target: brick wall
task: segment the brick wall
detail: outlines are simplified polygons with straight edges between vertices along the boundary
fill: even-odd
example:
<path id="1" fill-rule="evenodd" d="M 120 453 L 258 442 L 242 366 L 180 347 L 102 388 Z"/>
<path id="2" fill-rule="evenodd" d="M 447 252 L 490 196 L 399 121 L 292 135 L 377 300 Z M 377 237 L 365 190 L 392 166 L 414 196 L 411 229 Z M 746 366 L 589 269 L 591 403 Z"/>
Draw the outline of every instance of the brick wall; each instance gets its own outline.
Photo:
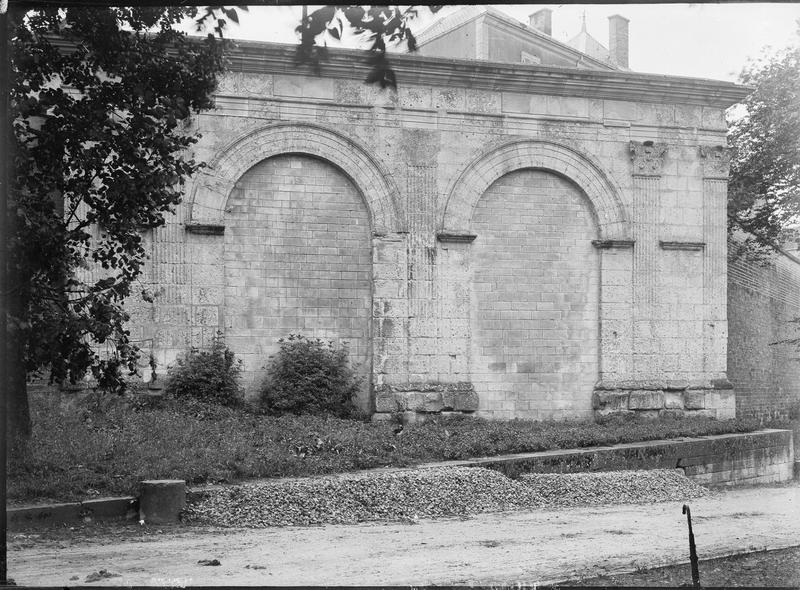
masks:
<path id="1" fill-rule="evenodd" d="M 492 185 L 479 201 L 474 213 L 472 228 L 478 236 L 474 244 L 474 290 L 472 379 L 479 396 L 482 413 L 499 418 L 524 417 L 533 419 L 590 415 L 593 388 L 598 378 L 598 253 L 591 243 L 597 232 L 586 200 L 573 184 L 550 173 L 531 170 L 521 170 L 504 176 Z"/>
<path id="2" fill-rule="evenodd" d="M 247 382 L 261 377 L 260 369 L 275 350 L 277 339 L 295 333 L 349 343 L 351 360 L 361 364 L 360 372 L 367 377 L 370 373 L 369 319 L 371 312 L 371 250 L 370 225 L 366 208 L 360 194 L 343 174 L 327 163 L 306 156 L 286 155 L 268 159 L 250 169 L 237 184 L 228 201 L 224 244 L 226 341 L 245 362 Z"/>
<path id="3" fill-rule="evenodd" d="M 772 344 L 783 339 L 800 337 L 800 325 L 787 323 L 790 319 L 800 317 L 800 259 L 779 253 L 763 264 L 742 259 L 730 261 L 728 271 L 728 316 L 729 330 L 728 353 L 728 376 L 735 388 L 737 416 L 754 416 L 767 419 L 774 416 L 786 417 L 791 409 L 800 407 L 800 351 L 796 345 Z"/>

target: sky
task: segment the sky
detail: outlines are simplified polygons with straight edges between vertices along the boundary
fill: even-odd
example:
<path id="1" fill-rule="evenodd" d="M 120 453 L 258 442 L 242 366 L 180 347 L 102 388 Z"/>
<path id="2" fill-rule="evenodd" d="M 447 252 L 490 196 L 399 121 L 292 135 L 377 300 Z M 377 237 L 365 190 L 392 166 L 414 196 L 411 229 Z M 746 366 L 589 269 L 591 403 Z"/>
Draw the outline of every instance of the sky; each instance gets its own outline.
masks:
<path id="1" fill-rule="evenodd" d="M 608 16 L 619 14 L 630 20 L 629 63 L 633 71 L 734 81 L 750 58 L 758 58 L 766 47 L 770 47 L 769 53 L 799 42 L 800 3 L 746 3 L 698 4 L 540 5 L 495 5 L 497 9 L 523 22 L 528 23 L 528 15 L 544 7 L 553 9 L 553 37 L 562 42 L 579 33 L 584 13 L 588 32 L 604 45 L 608 46 Z M 300 20 L 301 6 L 283 6 L 277 7 L 255 6 L 242 15 L 240 27 L 232 23 L 225 36 L 233 38 L 288 43 L 296 43 L 295 28 Z M 432 18 L 440 18 L 456 10 L 458 6 L 449 6 L 433 17 L 424 7 L 419 21 L 411 29 L 417 31 L 428 25 Z"/>

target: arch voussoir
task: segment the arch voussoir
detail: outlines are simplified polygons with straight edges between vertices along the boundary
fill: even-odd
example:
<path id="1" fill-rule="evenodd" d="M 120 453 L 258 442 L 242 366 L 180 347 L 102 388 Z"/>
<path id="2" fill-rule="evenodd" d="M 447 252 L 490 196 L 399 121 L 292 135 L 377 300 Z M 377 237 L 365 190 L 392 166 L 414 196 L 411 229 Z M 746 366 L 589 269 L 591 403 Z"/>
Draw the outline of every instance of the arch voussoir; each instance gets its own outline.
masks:
<path id="1" fill-rule="evenodd" d="M 441 230 L 448 232 L 462 232 L 468 229 L 474 209 L 478 201 L 492 183 L 501 177 L 516 170 L 527 168 L 535 168 L 554 172 L 567 178 L 579 186 L 589 200 L 598 223 L 600 236 L 604 239 L 629 239 L 631 235 L 630 219 L 619 188 L 595 161 L 575 148 L 547 140 L 526 139 L 513 141 L 484 153 L 471 162 L 451 185 L 447 195 L 446 202 L 440 225 Z"/>
<path id="2" fill-rule="evenodd" d="M 227 200 L 236 183 L 246 171 L 264 159 L 283 154 L 298 153 L 312 156 L 325 160 L 340 169 L 355 185 L 362 194 L 369 213 L 373 231 L 380 232 L 403 231 L 405 216 L 399 199 L 400 194 L 389 171 L 370 153 L 351 139 L 343 136 L 335 131 L 316 124 L 304 123 L 270 125 L 248 133 L 231 143 L 195 180 L 189 200 L 189 221 L 222 223 Z"/>

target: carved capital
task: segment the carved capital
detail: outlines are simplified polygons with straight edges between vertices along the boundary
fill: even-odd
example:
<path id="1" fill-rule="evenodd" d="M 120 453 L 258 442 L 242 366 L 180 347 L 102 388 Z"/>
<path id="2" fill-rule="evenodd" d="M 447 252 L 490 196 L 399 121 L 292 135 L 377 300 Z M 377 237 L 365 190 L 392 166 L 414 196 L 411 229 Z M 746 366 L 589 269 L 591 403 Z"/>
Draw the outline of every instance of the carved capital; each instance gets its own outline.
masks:
<path id="1" fill-rule="evenodd" d="M 704 178 L 728 179 L 730 165 L 731 153 L 730 149 L 721 145 L 713 146 L 705 146 L 701 145 L 699 148 L 699 154 L 702 162 Z"/>
<path id="2" fill-rule="evenodd" d="M 635 176 L 660 176 L 663 165 L 663 158 L 667 150 L 667 146 L 663 144 L 656 144 L 651 141 L 639 142 L 631 141 L 629 146 L 630 154 L 633 164 L 633 170 L 632 174 Z"/>

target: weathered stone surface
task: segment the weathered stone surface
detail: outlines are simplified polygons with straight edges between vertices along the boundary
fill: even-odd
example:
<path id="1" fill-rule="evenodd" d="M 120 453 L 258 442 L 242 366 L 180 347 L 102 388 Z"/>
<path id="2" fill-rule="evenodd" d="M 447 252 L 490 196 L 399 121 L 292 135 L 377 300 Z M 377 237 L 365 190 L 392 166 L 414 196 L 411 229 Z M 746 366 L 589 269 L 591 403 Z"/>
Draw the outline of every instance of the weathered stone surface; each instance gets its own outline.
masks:
<path id="1" fill-rule="evenodd" d="M 630 392 L 620 391 L 613 391 L 596 390 L 593 395 L 593 405 L 594 409 L 599 410 L 613 411 L 622 410 L 627 410 Z"/>
<path id="2" fill-rule="evenodd" d="M 669 410 L 683 409 L 684 407 L 683 395 L 682 392 L 674 391 L 665 391 L 664 396 L 664 409 Z"/>
<path id="3" fill-rule="evenodd" d="M 402 408 L 395 398 L 394 392 L 390 391 L 383 391 L 376 393 L 375 400 L 375 406 L 376 412 L 383 413 L 395 412 Z"/>
<path id="4" fill-rule="evenodd" d="M 702 390 L 687 389 L 683 394 L 684 406 L 687 410 L 700 410 L 705 408 L 705 401 L 706 393 Z"/>
<path id="5" fill-rule="evenodd" d="M 629 409 L 634 410 L 658 410 L 664 408 L 664 391 L 659 391 L 635 390 L 630 393 L 629 402 Z"/>
<path id="6" fill-rule="evenodd" d="M 457 411 L 473 411 L 478 409 L 479 405 L 478 395 L 474 387 L 471 383 L 456 383 L 445 389 L 442 394 L 443 409 L 449 409 Z"/>
<path id="7" fill-rule="evenodd" d="M 720 390 L 712 390 L 706 394 L 705 403 L 705 409 L 714 410 L 718 419 L 724 419 L 735 418 L 736 414 L 735 394 L 732 389 L 724 389 Z"/>
<path id="8" fill-rule="evenodd" d="M 422 424 L 428 419 L 429 415 L 424 413 L 413 411 L 405 411 L 402 415 L 402 422 L 404 425 L 413 424 Z"/>

